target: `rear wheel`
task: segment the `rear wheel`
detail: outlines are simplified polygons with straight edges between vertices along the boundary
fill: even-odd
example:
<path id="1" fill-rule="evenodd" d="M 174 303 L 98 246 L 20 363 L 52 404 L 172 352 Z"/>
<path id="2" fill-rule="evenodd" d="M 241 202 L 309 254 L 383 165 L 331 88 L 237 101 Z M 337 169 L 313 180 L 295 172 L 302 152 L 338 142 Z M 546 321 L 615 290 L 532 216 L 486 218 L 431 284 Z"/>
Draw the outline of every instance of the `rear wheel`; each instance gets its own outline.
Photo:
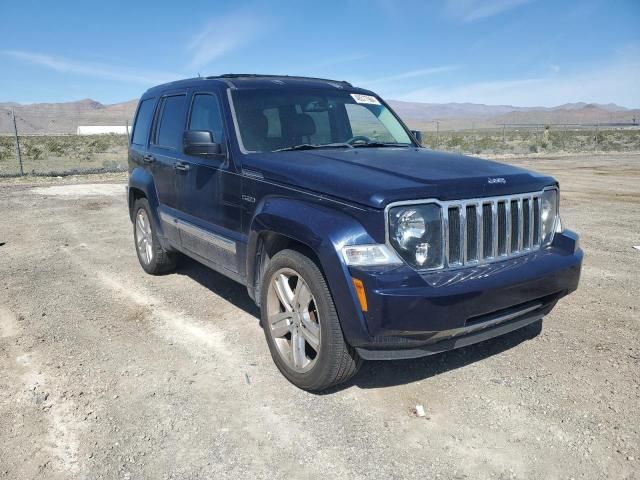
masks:
<path id="1" fill-rule="evenodd" d="M 279 369 L 287 379 L 300 388 L 311 391 L 319 391 L 346 381 L 356 373 L 361 363 L 359 356 L 345 341 L 330 291 L 319 268 L 311 259 L 294 250 L 283 250 L 272 258 L 265 272 L 261 297 L 261 318 L 267 342 L 273 359 Z"/>
<path id="2" fill-rule="evenodd" d="M 151 217 L 149 204 L 146 198 L 140 198 L 135 201 L 134 206 L 134 223 L 133 227 L 136 250 L 140 264 L 147 273 L 155 275 L 172 271 L 176 266 L 176 254 L 165 250 L 162 246 L 158 238 L 154 224 Z"/>

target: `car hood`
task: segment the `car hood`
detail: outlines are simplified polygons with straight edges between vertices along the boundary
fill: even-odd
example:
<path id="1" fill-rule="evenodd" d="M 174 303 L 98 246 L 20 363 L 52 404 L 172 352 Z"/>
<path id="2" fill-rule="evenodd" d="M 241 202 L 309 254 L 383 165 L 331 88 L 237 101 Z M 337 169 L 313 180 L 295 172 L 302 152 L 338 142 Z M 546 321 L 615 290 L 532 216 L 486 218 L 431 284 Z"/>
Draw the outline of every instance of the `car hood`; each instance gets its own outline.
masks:
<path id="1" fill-rule="evenodd" d="M 434 198 L 442 200 L 451 200 L 492 196 L 538 191 L 556 182 L 553 178 L 507 164 L 461 155 L 434 151 L 423 148 L 385 148 L 334 149 L 278 152 L 246 155 L 242 168 L 259 172 L 268 180 L 312 191 L 319 194 L 341 199 L 376 208 L 384 208 L 387 204 L 395 201 Z"/>

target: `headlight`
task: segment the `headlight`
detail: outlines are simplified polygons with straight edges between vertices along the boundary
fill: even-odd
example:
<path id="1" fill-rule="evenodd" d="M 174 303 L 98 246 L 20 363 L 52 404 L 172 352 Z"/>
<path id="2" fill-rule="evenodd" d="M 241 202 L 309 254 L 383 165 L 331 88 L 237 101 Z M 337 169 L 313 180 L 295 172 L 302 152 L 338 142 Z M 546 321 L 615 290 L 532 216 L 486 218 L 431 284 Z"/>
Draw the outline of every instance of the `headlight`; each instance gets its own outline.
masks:
<path id="1" fill-rule="evenodd" d="M 389 241 L 401 257 L 409 264 L 420 269 L 440 268 L 443 264 L 443 253 L 441 213 L 441 208 L 435 204 L 425 204 L 423 205 L 401 206 L 389 209 Z"/>
<path id="2" fill-rule="evenodd" d="M 557 222 L 559 221 L 558 208 L 558 191 L 555 189 L 548 189 L 550 190 L 545 190 L 541 198 L 541 231 L 542 245 L 550 243 L 556 230 Z"/>
<path id="3" fill-rule="evenodd" d="M 342 254 L 346 264 L 350 266 L 371 266 L 382 265 L 401 264 L 402 262 L 398 256 L 385 245 L 375 244 L 369 244 L 365 245 L 353 245 L 342 247 Z"/>
<path id="4" fill-rule="evenodd" d="M 395 234 L 395 239 L 400 246 L 405 249 L 410 247 L 410 246 L 415 239 L 420 239 L 425 233 L 426 228 L 425 224 L 425 220 L 419 212 L 415 209 L 409 209 L 398 212 Z"/>

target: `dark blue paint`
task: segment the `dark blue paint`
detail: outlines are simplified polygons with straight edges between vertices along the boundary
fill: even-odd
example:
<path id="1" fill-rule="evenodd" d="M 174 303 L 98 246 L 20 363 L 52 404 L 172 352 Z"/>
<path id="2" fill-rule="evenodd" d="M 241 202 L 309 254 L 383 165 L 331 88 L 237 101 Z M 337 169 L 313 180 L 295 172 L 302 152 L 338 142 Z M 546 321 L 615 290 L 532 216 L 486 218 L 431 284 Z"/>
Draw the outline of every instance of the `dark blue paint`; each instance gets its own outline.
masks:
<path id="1" fill-rule="evenodd" d="M 347 339 L 354 346 L 380 349 L 380 336 L 427 334 L 463 326 L 466 319 L 544 297 L 550 300 L 549 311 L 557 300 L 578 287 L 582 257 L 576 235 L 568 231 L 556 235 L 553 245 L 539 252 L 482 267 L 421 274 L 406 266 L 349 269 L 341 258 L 340 247 L 349 244 L 384 243 L 385 231 L 383 209 L 389 202 L 429 198 L 448 200 L 538 191 L 557 182 L 551 177 L 500 163 L 416 147 L 350 150 L 331 150 L 244 154 L 239 147 L 227 94 L 229 88 L 285 88 L 267 79 L 192 79 L 152 88 L 141 99 L 159 99 L 168 93 L 185 93 L 188 107 L 194 94 L 205 92 L 217 95 L 221 105 L 226 143 L 221 156 L 199 157 L 186 155 L 179 149 L 172 152 L 149 145 L 131 145 L 129 150 L 130 188 L 140 190 L 150 201 L 154 221 L 160 228 L 159 211 L 236 242 L 237 254 L 226 264 L 218 264 L 205 254 L 186 251 L 177 234 L 160 232 L 169 247 L 183 252 L 245 284 L 254 299 L 261 239 L 264 234 L 276 233 L 307 246 L 315 253 L 326 277 Z M 369 312 L 361 312 L 351 279 L 352 274 L 365 282 L 369 306 Z M 326 82 L 289 79 L 285 82 L 299 88 L 326 88 Z M 175 162 L 187 163 L 191 168 L 185 172 L 172 169 Z M 344 90 L 372 95 L 369 91 L 343 85 Z M 507 182 L 488 184 L 488 177 L 503 177 Z M 156 158 L 154 163 L 146 165 L 142 158 L 150 153 Z M 186 113 L 182 123 L 188 125 Z"/>

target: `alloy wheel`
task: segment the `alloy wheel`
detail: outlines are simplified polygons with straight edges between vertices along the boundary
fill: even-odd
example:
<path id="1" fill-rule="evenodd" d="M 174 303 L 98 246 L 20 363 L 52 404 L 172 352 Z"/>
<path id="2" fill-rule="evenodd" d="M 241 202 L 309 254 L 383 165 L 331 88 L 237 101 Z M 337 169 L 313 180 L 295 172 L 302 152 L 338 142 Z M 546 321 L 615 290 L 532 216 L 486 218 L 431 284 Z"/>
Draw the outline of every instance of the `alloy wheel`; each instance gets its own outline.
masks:
<path id="1" fill-rule="evenodd" d="M 298 272 L 290 268 L 282 268 L 273 275 L 270 281 L 267 297 L 267 327 L 280 355 L 287 365 L 296 372 L 303 373 L 311 369 L 317 361 L 321 350 L 321 342 L 319 314 L 316 302 L 307 283 Z"/>
<path id="2" fill-rule="evenodd" d="M 153 260 L 153 240 L 151 226 L 148 216 L 144 208 L 140 208 L 137 213 L 135 225 L 136 239 L 136 246 L 140 257 L 144 264 L 147 265 Z"/>

